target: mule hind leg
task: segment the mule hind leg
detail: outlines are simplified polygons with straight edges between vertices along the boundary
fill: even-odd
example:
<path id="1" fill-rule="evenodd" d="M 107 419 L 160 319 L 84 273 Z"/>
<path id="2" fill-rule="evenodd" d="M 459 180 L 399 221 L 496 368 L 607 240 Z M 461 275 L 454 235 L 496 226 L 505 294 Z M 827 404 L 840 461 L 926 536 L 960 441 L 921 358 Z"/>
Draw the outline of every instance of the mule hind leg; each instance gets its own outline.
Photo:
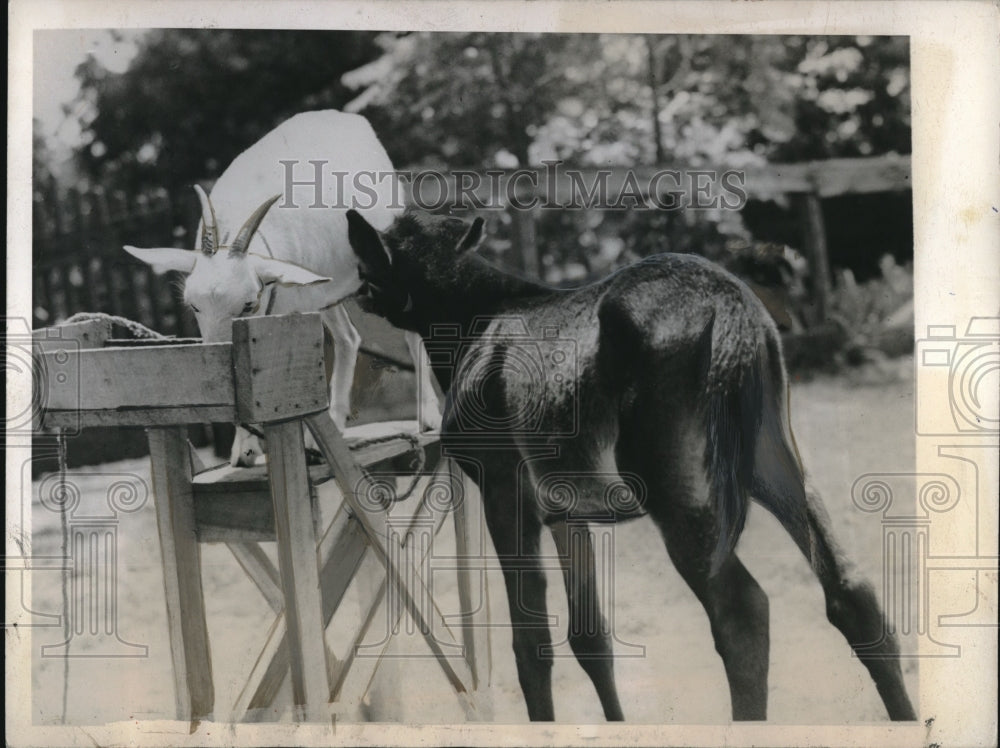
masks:
<path id="1" fill-rule="evenodd" d="M 683 404 L 667 404 L 660 407 L 649 407 L 633 414 L 616 451 L 620 468 L 643 477 L 646 490 L 646 508 L 663 537 L 668 553 L 676 568 L 702 605 L 709 619 L 716 650 L 723 661 L 731 697 L 732 719 L 737 720 L 765 720 L 767 708 L 769 652 L 769 605 L 767 595 L 733 552 L 728 555 L 713 576 L 711 569 L 719 533 L 715 507 L 703 467 L 703 437 L 698 419 L 684 413 Z M 658 412 L 671 412 L 676 416 L 671 424 L 656 420 Z"/>
<path id="2" fill-rule="evenodd" d="M 665 510 L 651 513 L 663 536 L 670 558 L 707 613 L 716 650 L 723 661 L 730 692 L 733 720 L 765 720 L 767 712 L 769 653 L 769 603 L 766 593 L 733 552 L 722 562 L 716 574 L 711 574 L 712 559 L 718 535 L 717 522 L 710 507 L 679 504 Z"/>
<path id="3" fill-rule="evenodd" d="M 611 633 L 601 612 L 596 583 L 596 564 L 593 541 L 586 523 L 576 522 L 569 523 L 561 522 L 550 527 L 560 558 L 569 607 L 568 641 L 578 662 L 594 685 L 608 721 L 623 721 L 624 717 L 615 685 Z"/>
<path id="4" fill-rule="evenodd" d="M 873 586 L 849 561 L 835 540 L 828 515 L 818 494 L 807 486 L 793 447 L 784 407 L 777 398 L 773 398 L 774 407 L 765 412 L 755 455 L 753 495 L 766 506 L 786 508 L 774 512 L 809 561 L 823 588 L 828 619 L 845 637 L 870 674 L 892 720 L 916 720 L 916 715 L 905 688 L 900 665 L 898 641 L 888 626 Z"/>

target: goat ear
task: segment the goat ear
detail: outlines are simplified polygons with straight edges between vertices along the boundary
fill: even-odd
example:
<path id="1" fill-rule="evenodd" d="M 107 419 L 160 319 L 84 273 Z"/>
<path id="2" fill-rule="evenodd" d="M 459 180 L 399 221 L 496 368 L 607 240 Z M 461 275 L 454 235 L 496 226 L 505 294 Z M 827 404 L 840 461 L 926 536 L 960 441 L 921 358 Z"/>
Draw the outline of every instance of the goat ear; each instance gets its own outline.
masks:
<path id="1" fill-rule="evenodd" d="M 144 249 L 125 245 L 124 250 L 134 257 L 151 266 L 155 274 L 162 274 L 169 271 L 177 271 L 189 274 L 193 269 L 199 253 L 191 250 L 185 250 L 174 248 L 164 248 Z"/>
<path id="2" fill-rule="evenodd" d="M 267 258 L 256 255 L 247 255 L 259 278 L 265 283 L 278 283 L 284 285 L 311 285 L 330 281 L 330 279 L 312 272 L 303 267 L 290 262 Z"/>
<path id="3" fill-rule="evenodd" d="M 391 257 L 377 230 L 369 224 L 363 216 L 355 210 L 347 210 L 348 230 L 349 242 L 359 260 L 361 275 L 371 278 L 387 278 L 391 268 Z"/>
<path id="4" fill-rule="evenodd" d="M 459 243 L 456 250 L 457 254 L 462 254 L 478 247 L 484 237 L 484 219 L 481 217 L 477 217 Z"/>

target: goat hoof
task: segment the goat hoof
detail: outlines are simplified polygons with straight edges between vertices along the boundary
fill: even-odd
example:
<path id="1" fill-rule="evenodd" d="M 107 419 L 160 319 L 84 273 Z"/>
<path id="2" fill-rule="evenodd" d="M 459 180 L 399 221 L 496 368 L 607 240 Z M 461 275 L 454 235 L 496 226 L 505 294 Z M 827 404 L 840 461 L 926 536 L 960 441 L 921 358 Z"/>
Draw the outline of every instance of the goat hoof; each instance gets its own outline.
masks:
<path id="1" fill-rule="evenodd" d="M 421 406 L 418 419 L 422 431 L 436 431 L 440 430 L 442 423 L 442 417 L 437 403 L 433 403 L 433 407 L 429 404 Z"/>

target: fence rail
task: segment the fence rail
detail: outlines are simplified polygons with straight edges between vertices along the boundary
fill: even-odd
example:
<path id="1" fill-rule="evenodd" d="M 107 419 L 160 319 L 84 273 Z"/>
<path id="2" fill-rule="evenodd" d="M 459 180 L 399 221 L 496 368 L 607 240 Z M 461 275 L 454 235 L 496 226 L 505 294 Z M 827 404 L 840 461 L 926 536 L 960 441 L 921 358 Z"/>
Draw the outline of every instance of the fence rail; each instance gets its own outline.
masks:
<path id="1" fill-rule="evenodd" d="M 610 196 L 621 194 L 627 185 L 646 197 L 651 184 L 664 192 L 679 187 L 668 179 L 654 179 L 658 175 L 670 172 L 682 175 L 737 172 L 744 176 L 742 187 L 749 199 L 766 200 L 797 194 L 813 194 L 822 199 L 848 194 L 867 194 L 911 189 L 911 158 L 907 155 L 890 154 L 876 157 L 832 159 L 797 163 L 739 167 L 685 163 L 576 169 L 563 166 L 523 169 L 510 173 L 504 196 L 524 202 L 535 196 L 559 205 L 567 205 L 580 200 L 581 184 L 591 188 L 600 181 Z M 451 172 L 457 179 L 414 179 L 412 188 L 421 205 L 433 205 L 439 202 L 451 205 L 462 202 L 471 208 L 475 203 L 496 205 L 497 181 L 482 179 L 463 189 L 457 175 L 474 173 L 475 170 L 455 170 Z"/>

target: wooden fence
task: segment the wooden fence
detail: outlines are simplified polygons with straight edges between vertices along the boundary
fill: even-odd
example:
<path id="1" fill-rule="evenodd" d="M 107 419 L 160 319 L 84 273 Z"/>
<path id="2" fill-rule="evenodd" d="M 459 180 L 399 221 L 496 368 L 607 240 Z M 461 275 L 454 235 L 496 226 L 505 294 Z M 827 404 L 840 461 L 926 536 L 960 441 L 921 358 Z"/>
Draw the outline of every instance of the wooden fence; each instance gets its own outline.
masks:
<path id="1" fill-rule="evenodd" d="M 191 247 L 200 209 L 193 193 L 170 196 L 162 191 L 130 200 L 122 193 L 107 194 L 99 186 L 89 191 L 72 190 L 59 194 L 53 189 L 36 189 L 33 210 L 34 326 L 50 325 L 81 311 L 104 312 L 132 318 L 167 335 L 197 336 L 193 316 L 183 308 L 179 293 L 170 276 L 159 277 L 122 251 L 122 245 Z M 741 169 L 747 199 L 770 200 L 783 195 L 799 205 L 802 224 L 800 247 L 811 262 L 818 308 L 825 311 L 831 283 L 821 199 L 843 195 L 910 190 L 910 157 L 890 155 L 870 158 L 842 159 Z M 540 274 L 540 254 L 536 238 L 536 210 L 511 210 L 511 238 L 515 252 L 526 272 Z M 516 198 L 554 197 L 556 205 L 570 201 L 574 189 L 565 173 L 550 184 L 548 171 L 538 169 L 535 180 L 519 179 L 516 184 Z M 649 184 L 655 174 L 666 169 L 691 172 L 690 166 L 674 165 L 663 167 L 614 168 L 602 175 L 608 195 L 618 195 L 629 176 L 641 186 Z M 441 180 L 422 180 L 418 185 L 422 205 L 432 204 L 440 199 Z M 592 168 L 580 175 L 584 184 L 595 185 L 599 173 Z M 448 179 L 448 205 L 459 203 L 453 181 Z M 475 195 L 482 201 L 490 200 L 488 179 Z"/>
<path id="2" fill-rule="evenodd" d="M 165 334 L 196 337 L 197 329 L 192 316 L 184 310 L 179 291 L 169 276 L 158 276 L 124 252 L 123 245 L 189 247 L 198 216 L 197 199 L 171 198 L 163 191 L 142 195 L 130 200 L 122 193 L 107 193 L 99 187 L 84 191 L 75 188 L 61 193 L 50 187 L 36 190 L 33 201 L 33 323 L 36 328 L 51 325 L 78 312 L 101 312 L 128 317 Z"/>

